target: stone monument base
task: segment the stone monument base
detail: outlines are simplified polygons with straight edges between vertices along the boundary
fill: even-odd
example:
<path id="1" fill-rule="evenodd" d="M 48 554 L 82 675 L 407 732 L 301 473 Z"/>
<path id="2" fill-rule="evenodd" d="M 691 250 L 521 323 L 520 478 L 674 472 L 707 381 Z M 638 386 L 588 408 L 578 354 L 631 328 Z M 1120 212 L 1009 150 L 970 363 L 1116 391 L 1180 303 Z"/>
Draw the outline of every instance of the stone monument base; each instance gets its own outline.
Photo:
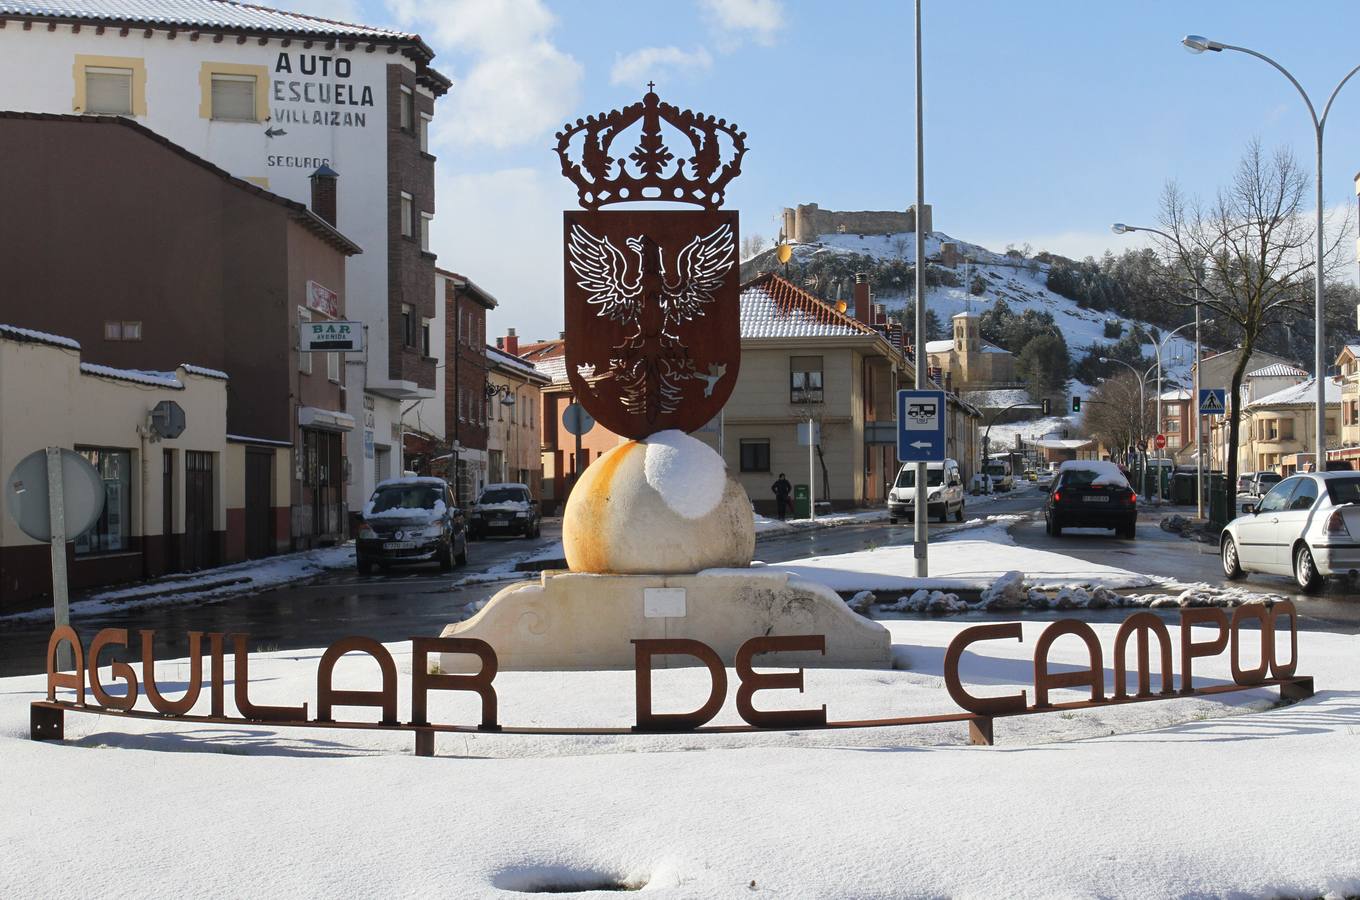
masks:
<path id="1" fill-rule="evenodd" d="M 890 634 L 882 625 L 858 616 L 828 587 L 757 567 L 749 569 L 717 569 L 687 575 L 616 575 L 562 572 L 542 574 L 540 581 L 511 584 L 495 594 L 481 611 L 467 621 L 449 625 L 441 636 L 480 639 L 490 644 L 497 654 L 500 670 L 632 670 L 635 660 L 632 639 L 688 638 L 707 644 L 730 666 L 740 645 L 752 637 L 812 634 L 825 635 L 826 653 L 790 652 L 764 657 L 774 666 L 891 668 Z M 481 665 L 474 656 L 445 653 L 438 663 L 448 673 L 475 671 Z M 656 667 L 696 665 L 696 660 L 685 656 L 657 656 Z"/>

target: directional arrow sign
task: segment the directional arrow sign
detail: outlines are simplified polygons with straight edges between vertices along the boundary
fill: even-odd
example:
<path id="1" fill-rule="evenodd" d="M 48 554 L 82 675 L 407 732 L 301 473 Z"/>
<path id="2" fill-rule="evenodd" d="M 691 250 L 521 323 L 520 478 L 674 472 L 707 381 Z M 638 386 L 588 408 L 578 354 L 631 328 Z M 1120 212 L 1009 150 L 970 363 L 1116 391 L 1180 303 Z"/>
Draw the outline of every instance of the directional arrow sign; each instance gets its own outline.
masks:
<path id="1" fill-rule="evenodd" d="M 945 396 L 942 390 L 898 390 L 897 397 L 898 460 L 902 462 L 941 461 L 945 458 Z"/>
<path id="2" fill-rule="evenodd" d="M 1225 411 L 1225 389 L 1200 389 L 1199 394 L 1199 410 L 1201 415 L 1223 415 Z"/>

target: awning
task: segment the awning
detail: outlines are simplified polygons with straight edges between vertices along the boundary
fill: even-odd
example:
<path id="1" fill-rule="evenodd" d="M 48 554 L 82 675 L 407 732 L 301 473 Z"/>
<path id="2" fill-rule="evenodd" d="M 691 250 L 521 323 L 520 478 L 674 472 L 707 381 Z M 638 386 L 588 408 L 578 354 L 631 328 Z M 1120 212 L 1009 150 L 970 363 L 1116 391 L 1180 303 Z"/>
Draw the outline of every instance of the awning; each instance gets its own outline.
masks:
<path id="1" fill-rule="evenodd" d="M 355 426 L 355 418 L 344 412 L 327 410 L 310 406 L 303 406 L 298 409 L 298 424 L 302 427 L 345 432 L 353 430 Z"/>

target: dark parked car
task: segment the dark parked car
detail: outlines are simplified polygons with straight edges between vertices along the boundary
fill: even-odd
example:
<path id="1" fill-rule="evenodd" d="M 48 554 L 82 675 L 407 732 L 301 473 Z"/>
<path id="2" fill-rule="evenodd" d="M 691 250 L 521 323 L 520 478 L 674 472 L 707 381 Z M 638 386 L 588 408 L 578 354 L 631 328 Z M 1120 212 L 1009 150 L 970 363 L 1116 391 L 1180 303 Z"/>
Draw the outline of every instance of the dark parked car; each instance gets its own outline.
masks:
<path id="1" fill-rule="evenodd" d="M 364 509 L 363 521 L 356 544 L 357 569 L 362 573 L 370 573 L 376 564 L 386 571 L 392 564 L 437 562 L 443 571 L 451 570 L 455 562 L 459 565 L 467 564 L 466 530 L 463 515 L 455 506 L 447 482 L 435 477 L 409 477 L 380 482 Z"/>
<path id="2" fill-rule="evenodd" d="M 1065 528 L 1078 527 L 1112 528 L 1121 537 L 1132 538 L 1136 537 L 1137 496 L 1117 465 L 1103 461 L 1071 460 L 1062 464 L 1046 498 L 1045 519 L 1049 535 L 1060 536 Z"/>
<path id="3" fill-rule="evenodd" d="M 481 539 L 493 534 L 520 535 L 527 538 L 537 537 L 541 529 L 541 512 L 539 504 L 533 497 L 528 486 L 522 483 L 497 483 L 487 485 L 470 510 L 469 530 L 474 539 Z"/>

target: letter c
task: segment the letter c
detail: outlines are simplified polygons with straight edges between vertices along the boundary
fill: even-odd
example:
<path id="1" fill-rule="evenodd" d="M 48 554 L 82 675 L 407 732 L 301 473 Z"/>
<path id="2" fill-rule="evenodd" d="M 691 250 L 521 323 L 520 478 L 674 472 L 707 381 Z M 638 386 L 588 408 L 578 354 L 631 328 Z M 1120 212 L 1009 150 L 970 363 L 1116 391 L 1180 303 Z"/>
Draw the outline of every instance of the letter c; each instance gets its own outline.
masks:
<path id="1" fill-rule="evenodd" d="M 1022 631 L 1020 623 L 1005 623 L 992 625 L 974 626 L 963 630 L 949 643 L 944 662 L 944 676 L 947 689 L 954 702 L 963 709 L 984 715 L 1012 714 L 1025 710 L 1026 694 L 1023 690 L 1017 694 L 994 697 L 978 697 L 969 693 L 963 688 L 958 671 L 960 659 L 964 651 L 974 642 L 1012 638 L 1022 641 Z"/>

